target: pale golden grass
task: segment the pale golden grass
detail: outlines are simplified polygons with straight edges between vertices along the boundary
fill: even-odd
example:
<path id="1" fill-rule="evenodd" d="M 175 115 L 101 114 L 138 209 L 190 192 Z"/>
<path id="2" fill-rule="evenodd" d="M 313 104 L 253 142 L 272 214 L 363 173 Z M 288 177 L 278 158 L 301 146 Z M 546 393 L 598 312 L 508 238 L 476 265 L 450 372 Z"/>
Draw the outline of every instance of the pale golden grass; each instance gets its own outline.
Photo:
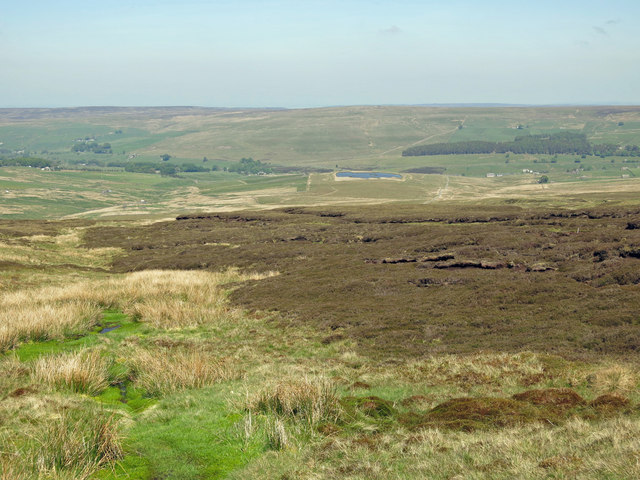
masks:
<path id="1" fill-rule="evenodd" d="M 94 478 L 95 471 L 110 465 L 122 457 L 121 439 L 117 427 L 117 422 L 114 416 L 100 409 L 94 404 L 82 404 L 57 397 L 48 397 L 37 399 L 17 399 L 8 407 L 4 405 L 0 413 L 3 417 L 3 427 L 0 431 L 0 470 L 3 480 L 34 479 L 76 480 Z M 35 401 L 39 406 L 31 405 Z"/>
<path id="2" fill-rule="evenodd" d="M 627 365 L 616 364 L 598 369 L 595 372 L 588 376 L 587 380 L 591 382 L 595 391 L 599 393 L 615 393 L 628 394 L 638 389 L 638 370 Z"/>
<path id="3" fill-rule="evenodd" d="M 235 268 L 220 273 L 185 271 L 152 271 L 138 272 L 128 275 L 120 286 L 122 298 L 130 299 L 126 305 L 122 305 L 123 310 L 144 322 L 148 322 L 156 328 L 178 328 L 193 327 L 203 324 L 219 323 L 237 320 L 240 312 L 228 306 L 224 286 L 234 282 L 263 278 L 268 275 L 252 275 L 240 274 Z"/>
<path id="4" fill-rule="evenodd" d="M 217 357 L 209 352 L 197 349 L 167 349 L 158 347 L 152 350 L 141 348 L 134 349 L 129 355 L 128 362 L 131 366 L 135 385 L 154 395 L 166 394 L 190 388 L 200 388 L 213 385 L 218 382 L 238 377 L 239 373 L 233 364 L 227 359 Z"/>
<path id="5" fill-rule="evenodd" d="M 69 480 L 95 478 L 95 472 L 100 468 L 112 466 L 114 461 L 122 456 L 121 440 L 117 429 L 121 420 L 102 408 L 93 400 L 83 397 L 57 393 L 29 393 L 24 395 L 4 398 L 0 406 L 0 478 L 9 480 L 26 478 L 31 479 Z"/>
<path id="6" fill-rule="evenodd" d="M 494 354 L 490 353 L 465 356 L 461 355 L 448 355 L 432 356 L 427 359 L 408 363 L 402 371 L 404 377 L 409 380 L 416 380 L 431 383 L 446 383 L 452 380 L 476 379 L 473 381 L 486 383 L 517 384 L 525 377 L 544 374 L 544 365 L 537 355 L 525 352 L 516 354 L 500 353 Z"/>
<path id="7" fill-rule="evenodd" d="M 33 378 L 42 384 L 55 388 L 66 388 L 76 392 L 86 393 L 90 395 L 97 395 L 109 385 L 109 360 L 97 350 L 90 351 L 75 352 L 43 356 L 36 360 L 33 366 Z"/>
<path id="8" fill-rule="evenodd" d="M 232 283 L 263 278 L 275 274 L 241 274 L 234 268 L 220 273 L 188 271 L 152 271 L 136 272 L 120 277 L 75 283 L 63 286 L 8 292 L 0 297 L 0 350 L 7 350 L 22 342 L 33 340 L 59 339 L 72 332 L 90 329 L 99 321 L 100 311 L 106 308 L 116 308 L 158 328 L 182 328 L 214 323 L 233 322 L 240 317 L 239 311 L 228 306 L 225 287 Z"/>
<path id="9" fill-rule="evenodd" d="M 0 357 L 0 375 L 5 378 L 7 377 L 16 378 L 21 377 L 29 373 L 29 369 L 27 365 L 21 361 L 15 353 L 13 352 L 7 354 Z"/>
<path id="10" fill-rule="evenodd" d="M 331 376 L 343 378 L 348 384 L 357 381 L 365 382 L 372 385 L 399 388 L 408 392 L 417 388 L 423 391 L 434 386 L 447 387 L 438 389 L 438 395 L 459 395 L 472 390 L 477 394 L 482 392 L 493 395 L 500 391 L 519 391 L 522 387 L 558 381 L 565 382 L 564 377 L 560 379 L 552 376 L 545 365 L 545 356 L 529 352 L 514 353 L 483 353 L 468 355 L 447 354 L 430 356 L 426 358 L 394 364 L 381 364 L 355 353 L 348 341 L 343 344 L 336 344 L 331 347 L 337 350 L 334 355 L 340 362 L 332 362 Z M 560 372 L 553 372 L 554 375 L 567 375 L 567 370 Z M 409 384 L 415 388 L 409 389 Z"/>
<path id="11" fill-rule="evenodd" d="M 108 307 L 131 308 L 135 305 L 159 298 L 171 298 L 206 306 L 218 308 L 224 304 L 226 297 L 224 286 L 233 283 L 266 278 L 275 275 L 273 271 L 265 274 L 242 274 L 234 267 L 222 272 L 155 270 L 146 270 L 104 280 L 75 283 L 61 287 L 47 287 L 35 290 L 25 290 L 7 293 L 1 298 L 2 304 L 10 306 L 36 302 L 40 303 L 63 302 L 82 300 Z"/>
<path id="12" fill-rule="evenodd" d="M 266 432 L 267 442 L 270 449 L 275 450 L 283 450 L 290 446 L 289 436 L 286 429 L 285 423 L 279 418 L 276 418 L 267 424 Z"/>
<path id="13" fill-rule="evenodd" d="M 65 302 L 40 303 L 29 299 L 29 295 L 24 295 L 25 302 L 0 301 L 0 351 L 5 351 L 14 347 L 20 343 L 28 341 L 41 341 L 53 339 L 60 339 L 73 332 L 88 330 L 97 323 L 102 309 L 98 305 L 85 301 L 72 300 Z"/>
<path id="14" fill-rule="evenodd" d="M 255 412 L 272 414 L 280 418 L 291 420 L 304 423 L 311 427 L 315 426 L 321 422 L 336 422 L 342 414 L 335 385 L 326 378 L 307 379 L 298 380 L 286 380 L 275 384 L 269 385 L 252 398 L 248 399 L 248 409 Z"/>
<path id="15" fill-rule="evenodd" d="M 75 265 L 79 267 L 106 267 L 114 256 L 123 250 L 113 247 L 90 249 L 81 247 L 83 226 L 68 230 L 59 236 L 35 235 L 15 239 L 0 241 L 0 261 L 14 262 L 32 266 Z"/>
<path id="16" fill-rule="evenodd" d="M 575 419 L 560 427 L 536 425 L 494 431 L 456 432 L 433 429 L 416 432 L 397 430 L 363 433 L 356 437 L 335 436 L 309 445 L 303 450 L 287 450 L 266 454 L 245 468 L 231 474 L 230 479 L 294 478 L 301 480 L 343 479 L 382 480 L 395 478 L 412 479 L 533 479 L 556 478 L 589 479 L 640 479 L 640 423 L 637 419 L 617 418 L 596 423 Z"/>

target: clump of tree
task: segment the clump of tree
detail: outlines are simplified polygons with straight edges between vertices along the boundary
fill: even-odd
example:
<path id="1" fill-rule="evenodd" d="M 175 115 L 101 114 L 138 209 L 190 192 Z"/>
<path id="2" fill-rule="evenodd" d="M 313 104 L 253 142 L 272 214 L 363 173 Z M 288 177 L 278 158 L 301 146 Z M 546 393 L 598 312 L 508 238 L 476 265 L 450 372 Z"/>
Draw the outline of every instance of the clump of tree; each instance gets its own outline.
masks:
<path id="1" fill-rule="evenodd" d="M 543 154 L 548 155 L 567 154 L 613 156 L 640 156 L 640 147 L 633 145 L 628 145 L 624 148 L 610 144 L 591 145 L 584 134 L 569 132 L 561 132 L 556 134 L 544 135 L 526 135 L 516 137 L 514 141 L 504 142 L 470 141 L 447 143 L 439 143 L 410 147 L 402 152 L 403 156 L 447 155 L 456 154 L 489 154 L 496 153 L 503 154 L 507 153 L 524 154 Z"/>
<path id="2" fill-rule="evenodd" d="M 166 153 L 161 155 L 160 154 L 160 158 L 165 162 L 169 161 L 172 157 L 172 156 Z"/>
<path id="3" fill-rule="evenodd" d="M 185 172 L 208 172 L 211 170 L 208 168 L 196 165 L 192 163 L 185 163 L 180 166 L 180 171 Z"/>
<path id="4" fill-rule="evenodd" d="M 110 144 L 106 143 L 100 144 L 94 140 L 90 140 L 79 143 L 76 143 L 72 148 L 72 152 L 90 152 L 98 154 L 112 154 L 112 148 Z"/>
<path id="5" fill-rule="evenodd" d="M 251 158 L 242 158 L 239 163 L 228 167 L 228 171 L 238 173 L 245 175 L 250 175 L 267 174 L 272 173 L 272 169 L 267 165 L 269 164 L 264 163 L 259 160 L 255 160 Z"/>
<path id="6" fill-rule="evenodd" d="M 39 158 L 29 157 L 3 158 L 0 158 L 0 167 L 17 166 L 23 167 L 42 168 L 47 168 L 45 167 L 53 168 L 59 165 L 58 163 L 43 159 Z"/>
<path id="7" fill-rule="evenodd" d="M 150 162 L 133 162 L 127 163 L 124 167 L 124 171 L 135 173 L 139 173 L 154 174 L 159 173 L 164 176 L 172 176 L 177 174 L 177 170 L 176 166 L 168 164 L 161 164 Z"/>

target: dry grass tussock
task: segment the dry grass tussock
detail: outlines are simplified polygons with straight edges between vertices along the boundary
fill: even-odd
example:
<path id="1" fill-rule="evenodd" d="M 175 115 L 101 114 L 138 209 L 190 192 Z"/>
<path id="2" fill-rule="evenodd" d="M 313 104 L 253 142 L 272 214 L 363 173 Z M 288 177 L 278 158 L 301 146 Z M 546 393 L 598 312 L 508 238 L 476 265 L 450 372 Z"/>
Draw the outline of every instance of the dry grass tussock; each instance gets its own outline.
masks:
<path id="1" fill-rule="evenodd" d="M 227 306 L 225 286 L 232 283 L 264 278 L 275 274 L 243 274 L 234 268 L 218 273 L 195 271 L 146 271 L 133 273 L 120 277 L 72 284 L 62 287 L 48 287 L 35 290 L 22 290 L 6 293 L 0 297 L 0 351 L 8 350 L 25 341 L 61 338 L 70 333 L 89 329 L 98 322 L 101 310 L 105 308 L 117 308 L 159 328 L 182 328 L 237 319 L 239 313 Z"/>
<path id="2" fill-rule="evenodd" d="M 260 279 L 275 275 L 271 272 L 266 274 L 242 274 L 236 269 L 229 269 L 223 272 L 181 271 L 158 271 L 154 270 L 132 273 L 121 279 L 110 280 L 105 287 L 107 298 L 103 299 L 104 304 L 115 304 L 125 312 L 155 327 L 164 329 L 193 327 L 204 324 L 217 324 L 238 321 L 241 312 L 228 306 L 226 286 L 233 283 Z M 117 298 L 108 298 L 115 294 Z"/>
<path id="3" fill-rule="evenodd" d="M 206 351 L 189 349 L 170 349 L 158 348 L 151 350 L 138 348 L 131 352 L 128 362 L 131 365 L 135 384 L 151 394 L 165 394 L 189 388 L 199 388 L 209 386 L 221 381 L 238 377 L 238 372 L 234 365 L 226 359 L 221 359 Z"/>
<path id="4" fill-rule="evenodd" d="M 595 391 L 599 393 L 618 393 L 627 394 L 636 390 L 638 386 L 638 370 L 627 365 L 617 365 L 608 366 L 597 370 L 586 378 L 592 384 Z"/>
<path id="5" fill-rule="evenodd" d="M 428 429 L 412 434 L 405 431 L 366 432 L 355 438 L 334 437 L 306 451 L 283 451 L 266 455 L 229 478 L 246 480 L 268 478 L 324 479 L 343 478 L 380 480 L 392 478 L 465 479 L 530 479 L 563 478 L 581 479 L 606 478 L 625 479 L 640 478 L 640 463 L 637 458 L 640 447 L 640 421 L 617 418 L 595 424 L 578 419 L 572 420 L 557 428 L 536 424 L 495 431 L 455 432 L 433 429 Z"/>
<path id="6" fill-rule="evenodd" d="M 422 381 L 435 384 L 455 382 L 485 384 L 517 385 L 521 383 L 523 379 L 534 379 L 541 376 L 545 372 L 544 365 L 537 354 L 524 352 L 515 354 L 503 353 L 487 353 L 472 355 L 450 355 L 432 356 L 427 359 L 409 363 L 399 372 L 402 377 L 414 381 Z"/>
<path id="7" fill-rule="evenodd" d="M 73 480 L 93 478 L 96 471 L 120 459 L 123 454 L 115 417 L 94 406 L 90 408 L 59 408 L 54 411 L 49 411 L 46 417 L 37 422 L 19 426 L 19 430 L 6 429 L 0 433 L 0 471 L 2 479 L 10 480 L 42 478 L 61 480 L 66 479 Z"/>
<path id="8" fill-rule="evenodd" d="M 71 264 L 83 267 L 106 267 L 114 256 L 122 251 L 118 248 L 108 247 L 89 249 L 81 247 L 83 227 L 66 230 L 66 233 L 55 236 L 43 235 L 34 235 L 20 238 L 13 241 L 0 241 L 0 261 L 15 262 L 32 266 L 51 266 L 67 264 Z"/>
<path id="9" fill-rule="evenodd" d="M 87 330 L 96 324 L 100 317 L 101 309 L 98 305 L 85 301 L 72 300 L 65 302 L 40 303 L 30 300 L 21 303 L 13 302 L 4 302 L 0 300 L 0 351 L 5 351 L 14 347 L 20 343 L 28 341 L 42 341 L 62 338 L 74 332 Z"/>
<path id="10" fill-rule="evenodd" d="M 67 353 L 40 357 L 33 365 L 33 377 L 37 381 L 55 388 L 68 388 L 75 392 L 80 392 L 92 395 L 98 394 L 108 386 L 109 372 L 109 360 L 97 350 Z"/>
<path id="11" fill-rule="evenodd" d="M 286 381 L 270 386 L 248 401 L 248 408 L 255 412 L 274 414 L 278 417 L 301 422 L 313 427 L 322 422 L 337 422 L 342 415 L 342 411 L 336 391 L 335 385 L 326 378 L 295 380 Z"/>

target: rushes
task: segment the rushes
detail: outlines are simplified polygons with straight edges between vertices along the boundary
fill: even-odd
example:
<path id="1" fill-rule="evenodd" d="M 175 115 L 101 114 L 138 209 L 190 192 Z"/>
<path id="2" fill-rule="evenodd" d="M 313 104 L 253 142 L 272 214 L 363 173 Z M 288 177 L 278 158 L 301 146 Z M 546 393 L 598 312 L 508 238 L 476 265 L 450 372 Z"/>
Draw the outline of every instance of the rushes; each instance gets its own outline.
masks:
<path id="1" fill-rule="evenodd" d="M 90 395 L 96 395 L 108 386 L 109 370 L 109 361 L 101 355 L 99 351 L 93 351 L 74 353 L 68 353 L 52 356 L 45 356 L 35 361 L 33 376 L 38 381 L 56 388 L 68 388 L 75 392 L 86 393 Z"/>
<path id="2" fill-rule="evenodd" d="M 23 342 L 64 338 L 71 333 L 88 330 L 99 321 L 101 311 L 106 308 L 116 308 L 156 327 L 164 329 L 194 327 L 198 325 L 236 321 L 240 314 L 227 306 L 225 284 L 261 278 L 273 275 L 241 274 L 234 268 L 221 273 L 185 271 L 151 271 L 137 272 L 118 278 L 73 284 L 63 287 L 49 287 L 36 290 L 26 290 L 6 293 L 0 299 L 0 352 L 11 349 Z"/>
<path id="3" fill-rule="evenodd" d="M 237 317 L 237 313 L 227 308 L 216 296 L 212 296 L 213 302 L 202 304 L 195 303 L 181 298 L 164 298 L 152 297 L 132 305 L 125 312 L 157 328 L 167 329 L 195 327 L 202 324 L 221 323 Z"/>
<path id="4" fill-rule="evenodd" d="M 39 304 L 35 302 L 30 304 L 24 303 L 16 303 L 5 306 L 0 313 L 0 351 L 5 351 L 13 348 L 20 343 L 28 341 L 43 341 L 53 339 L 60 339 L 73 332 L 88 329 L 98 322 L 101 310 L 97 305 L 84 301 L 70 301 Z"/>
<path id="5" fill-rule="evenodd" d="M 251 275 L 241 274 L 234 268 L 221 273 L 186 271 L 152 271 L 136 272 L 125 277 L 119 286 L 121 290 L 120 298 L 128 298 L 127 305 L 121 305 L 124 311 L 155 327 L 164 329 L 193 327 L 203 324 L 215 324 L 237 319 L 238 312 L 228 307 L 226 300 L 226 293 L 222 286 L 231 283 L 261 278 L 272 275 Z"/>
<path id="6" fill-rule="evenodd" d="M 315 427 L 322 422 L 335 422 L 340 418 L 341 410 L 335 386 L 326 379 L 306 380 L 283 382 L 266 389 L 255 398 L 250 404 L 250 408 L 255 411 L 273 414 L 281 418 L 302 422 L 311 427 Z"/>
<path id="7" fill-rule="evenodd" d="M 614 392 L 627 394 L 637 388 L 638 382 L 637 370 L 625 365 L 614 365 L 607 368 L 600 369 L 586 379 L 592 383 L 596 391 L 602 393 L 609 393 Z"/>
<path id="8" fill-rule="evenodd" d="M 121 457 L 122 453 L 114 418 L 97 411 L 87 411 L 73 419 L 73 413 L 62 411 L 58 420 L 47 424 L 42 436 L 38 438 L 37 442 L 41 452 L 38 463 L 47 466 L 51 469 L 71 469 L 76 465 L 85 467 L 89 465 L 98 467 L 106 463 L 114 461 Z"/>
<path id="9" fill-rule="evenodd" d="M 212 385 L 220 381 L 236 377 L 238 373 L 226 359 L 220 359 L 205 351 L 195 350 L 186 351 L 181 349 L 177 349 L 173 351 L 159 348 L 153 351 L 140 348 L 132 353 L 130 360 L 136 385 L 144 389 L 149 393 L 154 395 L 173 392 L 189 388 L 199 388 Z"/>
<path id="10" fill-rule="evenodd" d="M 121 458 L 123 453 L 116 420 L 113 416 L 96 407 L 74 408 L 66 408 L 60 406 L 43 421 L 25 425 L 21 431 L 14 436 L 0 435 L 0 472 L 5 480 L 43 478 L 60 480 L 65 479 L 81 479 L 96 478 L 92 475 L 99 469 L 111 464 Z"/>
<path id="11" fill-rule="evenodd" d="M 289 380 L 267 387 L 253 398 L 246 399 L 249 418 L 252 412 L 260 413 L 266 416 L 265 433 L 267 446 L 273 450 L 286 450 L 297 437 L 312 435 L 324 423 L 335 423 L 341 419 L 342 411 L 334 384 L 324 378 L 317 379 Z"/>
<path id="12" fill-rule="evenodd" d="M 270 449 L 275 450 L 282 450 L 286 449 L 289 445 L 289 437 L 286 431 L 285 425 L 283 421 L 276 417 L 272 423 L 268 424 L 266 432 L 267 438 L 267 443 Z"/>

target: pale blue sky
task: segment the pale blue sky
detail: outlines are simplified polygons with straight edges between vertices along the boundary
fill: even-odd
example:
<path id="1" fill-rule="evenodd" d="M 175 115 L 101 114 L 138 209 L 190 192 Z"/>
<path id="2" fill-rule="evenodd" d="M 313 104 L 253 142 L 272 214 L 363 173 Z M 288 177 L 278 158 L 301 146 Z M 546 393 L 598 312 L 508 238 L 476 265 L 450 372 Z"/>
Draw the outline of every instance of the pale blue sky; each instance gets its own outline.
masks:
<path id="1" fill-rule="evenodd" d="M 0 107 L 111 105 L 171 105 L 287 107 L 369 104 L 482 103 L 565 104 L 640 103 L 640 0 L 539 0 L 359 1 L 224 0 L 92 1 L 0 0 Z"/>

